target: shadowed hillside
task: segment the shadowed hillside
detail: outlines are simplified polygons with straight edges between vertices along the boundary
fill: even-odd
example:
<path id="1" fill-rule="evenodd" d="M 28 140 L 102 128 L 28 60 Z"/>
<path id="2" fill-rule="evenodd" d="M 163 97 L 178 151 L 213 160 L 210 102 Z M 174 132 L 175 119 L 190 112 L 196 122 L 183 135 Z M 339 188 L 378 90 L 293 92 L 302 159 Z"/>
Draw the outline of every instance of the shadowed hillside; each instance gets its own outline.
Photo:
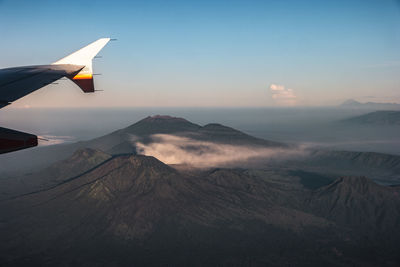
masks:
<path id="1" fill-rule="evenodd" d="M 51 183 L 42 179 L 42 189 L 15 195 L 1 200 L 0 233 L 3 241 L 0 247 L 0 262 L 7 265 L 77 265 L 158 266 L 166 264 L 177 266 L 280 266 L 285 265 L 308 266 L 364 266 L 368 262 L 369 266 L 396 266 L 399 262 L 399 252 L 393 244 L 400 240 L 397 229 L 400 225 L 400 207 L 399 188 L 380 186 L 363 177 L 348 177 L 340 178 L 325 186 L 321 185 L 313 190 L 307 189 L 296 176 L 281 176 L 268 171 L 240 169 L 177 170 L 152 157 L 136 155 L 110 155 L 89 149 L 84 149 L 76 152 L 72 157 L 52 167 Z M 80 173 L 66 178 L 69 166 L 81 166 Z"/>

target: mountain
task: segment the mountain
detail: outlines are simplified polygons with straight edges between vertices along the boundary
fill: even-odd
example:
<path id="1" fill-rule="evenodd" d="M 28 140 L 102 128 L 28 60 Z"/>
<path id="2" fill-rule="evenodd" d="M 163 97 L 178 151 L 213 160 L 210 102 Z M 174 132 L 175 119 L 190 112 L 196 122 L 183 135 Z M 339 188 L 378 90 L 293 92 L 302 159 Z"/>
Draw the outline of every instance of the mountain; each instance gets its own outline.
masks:
<path id="1" fill-rule="evenodd" d="M 175 136 L 193 140 L 210 142 L 229 145 L 272 147 L 289 147 L 285 144 L 256 138 L 234 129 L 220 124 L 210 124 L 203 126 L 198 125 L 181 118 L 157 115 L 145 118 L 127 127 L 88 141 L 83 141 L 71 144 L 66 144 L 44 147 L 40 147 L 30 150 L 5 155 L 0 158 L 0 165 L 7 166 L 8 173 L 1 173 L 5 171 L 0 169 L 0 174 L 4 177 L 9 176 L 13 178 L 18 174 L 24 174 L 28 171 L 35 170 L 49 166 L 50 164 L 66 158 L 73 154 L 76 150 L 84 148 L 90 148 L 103 151 L 113 155 L 124 153 L 137 153 L 137 143 L 148 144 L 154 141 L 153 136 L 162 134 L 165 137 Z"/>
<path id="2" fill-rule="evenodd" d="M 286 144 L 256 138 L 229 127 L 214 123 L 201 126 L 190 122 L 182 118 L 178 118 L 165 115 L 155 115 L 157 116 L 148 117 L 130 126 L 101 137 L 83 143 L 83 147 L 89 147 L 102 150 L 113 154 L 128 153 L 132 153 L 136 152 L 135 142 L 151 143 L 153 135 L 161 134 L 189 138 L 194 140 L 214 142 L 219 144 L 263 146 L 270 147 L 286 147 Z"/>
<path id="3" fill-rule="evenodd" d="M 352 124 L 361 124 L 382 125 L 400 125 L 400 111 L 376 111 L 367 114 L 343 120 L 342 122 Z"/>
<path id="4" fill-rule="evenodd" d="M 345 101 L 339 106 L 357 106 L 362 105 L 361 103 L 353 99 L 349 99 Z"/>
<path id="5" fill-rule="evenodd" d="M 10 266 L 28 265 L 55 266 L 158 266 L 162 265 L 181 266 L 322 266 L 395 266 L 399 264 L 398 233 L 400 210 L 399 188 L 380 186 L 363 177 L 341 177 L 329 184 L 311 190 L 305 187 L 292 175 L 282 176 L 270 171 L 220 168 L 184 171 L 172 168 L 153 157 L 129 154 L 123 155 L 107 155 L 91 149 L 78 150 L 71 158 L 52 166 L 54 183 L 45 185 L 39 190 L 14 196 L 0 201 L 0 233 L 2 240 L 0 247 L 0 264 Z M 83 166 L 79 174 L 68 177 L 63 176 L 74 162 Z"/>
<path id="6" fill-rule="evenodd" d="M 342 108 L 359 109 L 378 110 L 400 110 L 400 104 L 394 103 L 384 103 L 370 102 L 362 103 L 357 101 L 353 99 L 349 99 L 338 106 Z"/>

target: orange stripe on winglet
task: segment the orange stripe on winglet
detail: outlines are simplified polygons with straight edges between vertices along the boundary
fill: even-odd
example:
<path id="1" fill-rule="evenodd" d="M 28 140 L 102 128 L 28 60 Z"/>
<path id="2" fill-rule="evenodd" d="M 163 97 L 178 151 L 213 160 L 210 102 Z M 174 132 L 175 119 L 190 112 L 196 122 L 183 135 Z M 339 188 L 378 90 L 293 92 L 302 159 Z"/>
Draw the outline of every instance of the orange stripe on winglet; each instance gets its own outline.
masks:
<path id="1" fill-rule="evenodd" d="M 91 74 L 78 74 L 74 76 L 73 79 L 73 80 L 88 79 L 92 79 L 93 77 L 93 75 Z"/>

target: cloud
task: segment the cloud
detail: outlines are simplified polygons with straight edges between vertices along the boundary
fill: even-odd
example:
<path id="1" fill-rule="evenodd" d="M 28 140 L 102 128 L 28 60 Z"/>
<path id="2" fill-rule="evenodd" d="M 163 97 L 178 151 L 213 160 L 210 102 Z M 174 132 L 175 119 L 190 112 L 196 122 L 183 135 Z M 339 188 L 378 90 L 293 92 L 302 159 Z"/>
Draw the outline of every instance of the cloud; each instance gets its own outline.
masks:
<path id="1" fill-rule="evenodd" d="M 261 159 L 265 160 L 272 159 L 284 159 L 303 154 L 305 150 L 299 149 L 277 148 L 270 148 L 255 146 L 220 144 L 207 141 L 201 141 L 179 136 L 164 134 L 151 135 L 152 142 L 147 144 L 132 140 L 139 153 L 149 156 L 153 156 L 167 164 L 185 164 L 197 167 L 215 167 L 240 162 L 246 162 L 250 160 Z"/>
<path id="2" fill-rule="evenodd" d="M 74 137 L 70 136 L 64 136 L 46 135 L 40 135 L 42 136 L 38 136 L 39 142 L 39 146 L 45 146 L 56 145 L 64 143 L 70 143 L 75 141 Z"/>
<path id="3" fill-rule="evenodd" d="M 282 85 L 272 84 L 270 85 L 270 89 L 272 96 L 273 100 L 279 105 L 290 106 L 295 105 L 297 102 L 297 97 L 295 94 L 293 89 L 287 89 Z"/>

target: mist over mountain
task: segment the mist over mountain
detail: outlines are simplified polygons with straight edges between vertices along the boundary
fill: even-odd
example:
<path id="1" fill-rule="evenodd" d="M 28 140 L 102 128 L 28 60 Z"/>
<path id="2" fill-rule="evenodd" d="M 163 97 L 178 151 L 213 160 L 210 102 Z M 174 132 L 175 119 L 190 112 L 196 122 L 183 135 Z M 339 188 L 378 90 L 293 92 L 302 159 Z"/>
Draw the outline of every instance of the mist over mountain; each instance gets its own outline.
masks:
<path id="1" fill-rule="evenodd" d="M 201 142 L 209 142 L 208 146 L 216 143 L 233 146 L 246 146 L 270 148 L 274 148 L 278 147 L 285 148 L 289 146 L 280 142 L 269 141 L 253 137 L 235 129 L 218 124 L 209 124 L 202 126 L 192 123 L 182 118 L 178 118 L 169 116 L 162 116 L 159 115 L 143 119 L 127 127 L 94 139 L 75 143 L 44 147 L 40 147 L 34 150 L 28 151 L 18 152 L 12 155 L 8 155 L 3 158 L 11 158 L 5 162 L 10 170 L 16 162 L 22 162 L 22 164 L 18 163 L 14 168 L 16 172 L 22 169 L 26 170 L 35 169 L 46 167 L 51 163 L 64 159 L 80 148 L 88 148 L 99 149 L 110 154 L 131 153 L 137 153 L 137 148 L 136 143 L 145 144 L 152 143 L 153 135 L 162 134 L 184 138 Z"/>
<path id="2" fill-rule="evenodd" d="M 140 154 L 154 156 L 165 163 L 170 164 L 190 165 L 194 167 L 250 167 L 279 166 L 279 168 L 296 168 L 305 169 L 324 174 L 329 173 L 337 176 L 344 175 L 368 175 L 374 180 L 386 183 L 396 183 L 399 179 L 397 165 L 387 166 L 383 162 L 389 161 L 398 162 L 398 156 L 380 153 L 370 154 L 366 152 L 336 151 L 325 149 L 316 149 L 308 146 L 282 143 L 256 138 L 235 129 L 214 123 L 201 126 L 190 122 L 182 118 L 156 115 L 158 116 L 147 117 L 130 126 L 92 140 L 63 145 L 44 147 L 21 154 L 13 154 L 7 164 L 10 170 L 15 163 L 16 172 L 30 166 L 30 171 L 10 176 L 10 180 L 35 180 L 39 178 L 30 178 L 39 170 L 50 166 L 50 164 L 68 157 L 74 153 L 77 149 L 86 148 L 98 149 L 112 155 L 127 153 Z M 370 164 L 375 161 L 383 164 Z"/>
<path id="3" fill-rule="evenodd" d="M 72 143 L 73 139 L 90 141 L 97 136 L 105 136 L 117 129 L 123 129 L 150 114 L 172 114 L 176 117 L 190 118 L 190 121 L 199 126 L 204 126 L 212 122 L 220 122 L 249 135 L 279 143 L 288 143 L 300 146 L 312 146 L 337 150 L 378 152 L 382 153 L 399 154 L 400 144 L 397 134 L 399 126 L 382 125 L 381 129 L 369 124 L 356 125 L 339 123 L 340 120 L 364 114 L 366 110 L 360 110 L 329 108 L 276 108 L 263 109 L 160 109 L 155 111 L 151 109 L 135 109 L 111 110 L 97 109 L 40 110 L 32 109 L 32 124 L 38 128 L 19 129 L 43 135 L 70 135 L 70 141 L 60 145 L 40 146 L 36 148 L 3 155 L 0 158 L 0 177 L 15 177 L 15 174 L 22 175 L 48 166 L 52 163 L 70 156 L 77 149 L 86 147 L 86 141 Z M 2 121 L 8 122 L 7 127 L 14 128 L 18 125 L 27 125 L 20 119 L 25 117 L 25 111 L 4 110 Z M 131 134 L 124 142 L 114 142 L 115 154 L 124 151 L 133 153 L 132 142 L 133 138 Z M 156 126 L 150 135 L 159 133 Z"/>
<path id="4" fill-rule="evenodd" d="M 113 141 L 118 144 L 122 141 L 130 141 L 132 137 L 147 138 L 154 134 L 173 134 L 179 136 L 205 141 L 213 141 L 228 144 L 250 144 L 270 146 L 284 146 L 284 144 L 256 138 L 229 127 L 214 123 L 201 126 L 190 122 L 182 118 L 173 117 L 165 115 L 157 115 L 155 116 L 145 118 L 130 126 L 94 140 L 90 141 L 89 145 L 102 144 L 106 149 L 104 150 L 112 149 L 113 147 L 105 147 L 105 143 L 110 146 L 112 146 Z"/>

